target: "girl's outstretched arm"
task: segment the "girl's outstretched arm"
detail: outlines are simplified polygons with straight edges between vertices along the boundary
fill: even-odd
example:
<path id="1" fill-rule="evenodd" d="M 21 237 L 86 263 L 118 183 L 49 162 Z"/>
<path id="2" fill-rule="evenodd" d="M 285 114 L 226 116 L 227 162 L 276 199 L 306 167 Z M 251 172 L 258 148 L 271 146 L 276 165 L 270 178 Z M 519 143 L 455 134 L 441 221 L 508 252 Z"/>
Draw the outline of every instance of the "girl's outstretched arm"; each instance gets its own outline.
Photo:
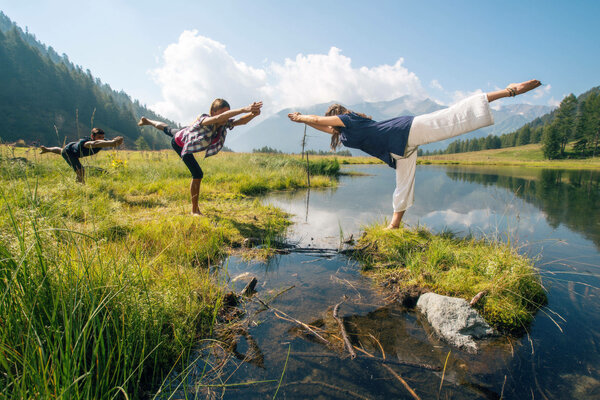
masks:
<path id="1" fill-rule="evenodd" d="M 232 123 L 232 126 L 235 126 L 244 125 L 251 121 L 254 118 L 259 115 L 260 115 L 260 110 L 258 111 L 247 114 L 236 120 Z"/>
<path id="2" fill-rule="evenodd" d="M 288 114 L 289 119 L 294 122 L 312 124 L 313 129 L 315 126 L 330 127 L 338 126 L 340 127 L 344 127 L 344 124 L 338 116 L 327 116 L 307 115 L 303 115 L 297 111 L 292 113 Z"/>
<path id="3" fill-rule="evenodd" d="M 217 125 L 222 124 L 226 122 L 231 118 L 243 113 L 251 113 L 260 112 L 260 108 L 262 107 L 262 102 L 255 102 L 248 106 L 237 109 L 229 110 L 217 115 L 205 118 L 200 125 L 206 126 L 207 125 Z"/>

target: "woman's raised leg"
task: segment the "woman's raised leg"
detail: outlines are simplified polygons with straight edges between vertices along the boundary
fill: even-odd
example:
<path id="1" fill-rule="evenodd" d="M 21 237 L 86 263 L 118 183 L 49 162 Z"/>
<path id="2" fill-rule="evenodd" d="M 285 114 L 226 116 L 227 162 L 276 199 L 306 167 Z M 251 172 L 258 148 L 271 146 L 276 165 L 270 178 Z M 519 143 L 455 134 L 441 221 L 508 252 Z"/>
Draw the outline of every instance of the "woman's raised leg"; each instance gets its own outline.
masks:
<path id="1" fill-rule="evenodd" d="M 472 96 L 457 103 L 448 108 L 431 113 L 415 117 L 411 126 L 407 146 L 413 147 L 447 139 L 478 129 L 488 126 L 493 124 L 493 117 L 489 106 L 489 102 L 502 98 L 525 93 L 541 85 L 538 80 L 532 80 L 521 83 L 510 84 L 507 89 Z"/>

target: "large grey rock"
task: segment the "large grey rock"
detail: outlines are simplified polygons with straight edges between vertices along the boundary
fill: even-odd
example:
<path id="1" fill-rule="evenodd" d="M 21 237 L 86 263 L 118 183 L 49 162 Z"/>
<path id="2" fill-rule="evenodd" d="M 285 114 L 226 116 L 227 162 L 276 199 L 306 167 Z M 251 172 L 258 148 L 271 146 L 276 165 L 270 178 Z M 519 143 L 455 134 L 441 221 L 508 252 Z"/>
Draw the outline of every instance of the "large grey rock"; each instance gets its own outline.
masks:
<path id="1" fill-rule="evenodd" d="M 428 321 L 439 336 L 451 344 L 471 352 L 476 352 L 478 348 L 477 344 L 474 339 L 480 339 L 497 334 L 485 321 L 476 310 L 470 307 L 466 300 L 452 297 L 444 296 L 433 293 L 427 293 L 420 296 L 416 306 L 426 315 Z"/>

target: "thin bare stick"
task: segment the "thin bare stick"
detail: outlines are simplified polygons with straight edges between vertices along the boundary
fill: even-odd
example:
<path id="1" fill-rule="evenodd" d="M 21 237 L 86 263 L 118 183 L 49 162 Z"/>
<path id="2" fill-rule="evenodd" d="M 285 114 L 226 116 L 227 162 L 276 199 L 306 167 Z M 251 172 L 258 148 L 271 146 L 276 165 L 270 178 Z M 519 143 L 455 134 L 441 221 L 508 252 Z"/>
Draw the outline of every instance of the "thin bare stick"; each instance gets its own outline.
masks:
<path id="1" fill-rule="evenodd" d="M 273 308 L 271 308 L 277 316 L 280 313 L 284 316 L 288 318 L 290 320 L 301 326 L 305 329 L 311 333 L 321 341 L 327 345 L 331 345 L 331 343 L 320 335 L 306 324 L 298 320 L 297 320 L 282 312 Z"/>
<path id="2" fill-rule="evenodd" d="M 348 338 L 343 322 L 341 318 L 339 318 L 338 313 L 340 305 L 346 301 L 345 295 L 344 298 L 340 303 L 336 304 L 333 310 L 333 317 L 337 322 L 340 328 L 343 340 L 346 347 L 349 352 L 352 360 L 356 358 L 356 353 L 353 348 Z"/>
<path id="3" fill-rule="evenodd" d="M 416 393 L 400 375 L 395 372 L 392 368 L 387 365 L 382 365 L 398 380 L 400 381 L 407 390 L 413 397 L 413 398 L 417 400 L 421 400 L 419 396 Z"/>
<path id="4" fill-rule="evenodd" d="M 302 143 L 302 156 L 303 158 L 305 154 L 306 156 L 306 163 L 307 181 L 307 185 L 309 189 L 310 187 L 310 176 L 309 165 L 308 152 L 305 153 L 306 138 L 306 134 L 307 126 L 305 123 L 304 129 L 304 133 Z"/>
<path id="5" fill-rule="evenodd" d="M 434 371 L 439 371 L 443 370 L 439 367 L 432 366 L 427 364 L 423 364 L 404 361 L 398 361 L 390 359 L 383 359 L 379 357 L 375 357 L 371 355 L 364 350 L 359 348 L 355 348 L 359 351 L 365 354 L 367 356 L 362 356 L 359 354 L 356 356 L 361 360 L 367 360 L 375 362 L 380 362 L 385 365 L 386 364 L 392 365 L 405 366 L 424 369 Z M 290 355 L 302 357 L 316 357 L 314 358 L 323 357 L 339 357 L 339 355 L 333 354 L 316 353 L 304 352 L 295 352 Z"/>
<path id="6" fill-rule="evenodd" d="M 296 287 L 293 285 L 289 287 L 281 290 L 272 297 L 269 301 L 271 302 L 277 298 L 278 297 L 290 290 Z"/>
<path id="7" fill-rule="evenodd" d="M 451 351 L 449 351 L 446 358 L 442 374 L 440 385 L 438 392 L 438 400 L 440 397 L 441 391 L 443 386 L 444 376 L 445 378 L 445 373 L 449 357 L 451 353 Z"/>
<path id="8" fill-rule="evenodd" d="M 296 319 L 291 317 L 285 313 L 269 305 L 256 296 L 254 298 L 260 302 L 265 307 L 274 311 L 275 315 L 280 317 L 281 315 L 286 317 L 288 320 L 292 321 L 297 324 L 300 325 L 315 336 L 324 343 L 331 346 L 331 343 L 320 335 L 309 326 L 306 324 Z"/>
<path id="9" fill-rule="evenodd" d="M 386 358 L 384 350 L 380 342 L 370 333 L 369 334 L 369 335 L 378 345 L 382 353 L 382 357 L 385 361 Z"/>

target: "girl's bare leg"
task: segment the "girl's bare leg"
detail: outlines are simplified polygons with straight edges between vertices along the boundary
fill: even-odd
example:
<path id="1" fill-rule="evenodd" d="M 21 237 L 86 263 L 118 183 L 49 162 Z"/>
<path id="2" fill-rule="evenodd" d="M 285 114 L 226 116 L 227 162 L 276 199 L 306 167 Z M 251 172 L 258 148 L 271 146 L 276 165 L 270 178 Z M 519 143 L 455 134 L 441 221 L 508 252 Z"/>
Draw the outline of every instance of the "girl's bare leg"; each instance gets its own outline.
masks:
<path id="1" fill-rule="evenodd" d="M 40 154 L 48 153 L 49 152 L 61 155 L 62 149 L 61 147 L 48 147 L 41 145 L 43 146 L 40 146 L 41 151 Z"/>
<path id="2" fill-rule="evenodd" d="M 148 119 L 145 117 L 141 117 L 140 121 L 136 124 L 139 126 L 143 126 L 148 125 L 155 127 L 157 129 L 162 131 L 164 128 L 168 126 L 166 123 L 160 121 L 156 121 Z"/>
<path id="3" fill-rule="evenodd" d="M 192 179 L 191 183 L 190 188 L 192 207 L 192 214 L 199 215 L 201 214 L 199 208 L 198 203 L 199 193 L 201 182 L 202 179 Z"/>

